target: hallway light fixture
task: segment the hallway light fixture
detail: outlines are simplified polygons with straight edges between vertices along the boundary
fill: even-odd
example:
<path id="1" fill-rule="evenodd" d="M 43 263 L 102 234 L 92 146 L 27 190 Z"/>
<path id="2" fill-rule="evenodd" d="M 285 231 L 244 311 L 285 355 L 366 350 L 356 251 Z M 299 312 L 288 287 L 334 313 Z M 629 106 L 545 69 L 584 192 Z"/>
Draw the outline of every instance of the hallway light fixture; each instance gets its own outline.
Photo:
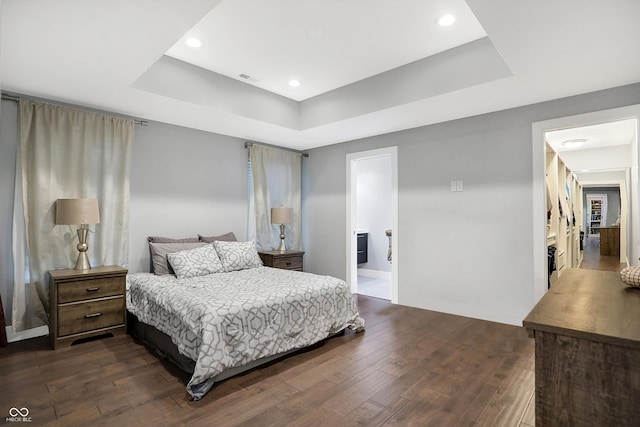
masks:
<path id="1" fill-rule="evenodd" d="M 562 146 L 566 148 L 576 148 L 582 146 L 586 141 L 586 139 L 582 138 L 578 138 L 580 139 L 573 139 L 567 140 L 562 142 Z"/>

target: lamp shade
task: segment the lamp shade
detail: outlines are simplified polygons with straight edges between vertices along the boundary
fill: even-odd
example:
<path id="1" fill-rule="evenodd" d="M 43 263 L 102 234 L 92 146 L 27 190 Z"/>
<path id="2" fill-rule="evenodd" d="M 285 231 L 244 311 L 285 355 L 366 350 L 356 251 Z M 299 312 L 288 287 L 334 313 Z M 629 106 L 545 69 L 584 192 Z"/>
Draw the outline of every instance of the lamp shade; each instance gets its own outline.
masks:
<path id="1" fill-rule="evenodd" d="M 56 224 L 65 225 L 95 224 L 100 223 L 100 219 L 98 203 L 98 199 L 58 199 L 56 203 Z"/>
<path id="2" fill-rule="evenodd" d="M 293 208 L 271 208 L 271 224 L 291 224 L 293 219 Z"/>

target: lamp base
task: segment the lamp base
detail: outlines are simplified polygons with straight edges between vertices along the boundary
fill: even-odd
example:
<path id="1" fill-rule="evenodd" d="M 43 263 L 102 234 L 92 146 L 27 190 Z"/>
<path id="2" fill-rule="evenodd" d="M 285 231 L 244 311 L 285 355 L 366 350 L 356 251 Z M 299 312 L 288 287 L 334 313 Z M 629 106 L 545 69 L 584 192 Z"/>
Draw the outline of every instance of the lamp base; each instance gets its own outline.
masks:
<path id="1" fill-rule="evenodd" d="M 91 269 L 91 266 L 86 252 L 79 252 L 77 260 L 74 269 L 77 270 L 86 270 Z"/>
<path id="2" fill-rule="evenodd" d="M 280 245 L 278 249 L 281 253 L 282 253 L 286 252 L 285 239 L 285 226 L 284 224 L 280 224 Z"/>
<path id="3" fill-rule="evenodd" d="M 80 227 L 77 231 L 79 242 L 77 246 L 77 250 L 79 251 L 78 257 L 74 269 L 77 270 L 87 270 L 91 268 L 87 253 L 88 247 L 87 241 L 88 233 L 88 229 Z"/>

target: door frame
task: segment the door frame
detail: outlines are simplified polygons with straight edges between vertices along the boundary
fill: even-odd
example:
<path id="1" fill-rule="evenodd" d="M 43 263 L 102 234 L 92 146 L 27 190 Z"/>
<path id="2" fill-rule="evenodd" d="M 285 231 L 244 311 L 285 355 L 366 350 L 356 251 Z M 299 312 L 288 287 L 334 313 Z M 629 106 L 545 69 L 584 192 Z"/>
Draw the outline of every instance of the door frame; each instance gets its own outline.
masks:
<path id="1" fill-rule="evenodd" d="M 356 161 L 380 157 L 389 156 L 391 161 L 391 178 L 392 242 L 393 259 L 392 263 L 391 300 L 394 304 L 398 303 L 398 278 L 399 256 L 398 243 L 399 239 L 398 218 L 398 154 L 397 146 L 388 147 L 346 154 L 346 261 L 346 274 L 347 282 L 350 286 L 352 293 L 357 293 L 357 265 L 356 260 L 357 236 L 357 209 L 356 170 L 354 166 Z"/>
<path id="2" fill-rule="evenodd" d="M 628 226 L 631 230 L 627 253 L 629 265 L 638 265 L 639 238 L 638 191 L 638 140 L 640 133 L 640 104 L 630 106 L 617 108 L 536 122 L 532 123 L 532 164 L 533 182 L 532 186 L 533 206 L 532 230 L 533 236 L 533 304 L 537 303 L 547 291 L 547 256 L 546 215 L 544 215 L 546 203 L 545 168 L 546 143 L 544 136 L 545 132 L 555 130 L 592 125 L 627 119 L 636 119 L 636 137 L 632 144 L 632 165 L 628 175 L 629 181 L 627 190 L 631 196 L 627 206 L 632 214 Z"/>

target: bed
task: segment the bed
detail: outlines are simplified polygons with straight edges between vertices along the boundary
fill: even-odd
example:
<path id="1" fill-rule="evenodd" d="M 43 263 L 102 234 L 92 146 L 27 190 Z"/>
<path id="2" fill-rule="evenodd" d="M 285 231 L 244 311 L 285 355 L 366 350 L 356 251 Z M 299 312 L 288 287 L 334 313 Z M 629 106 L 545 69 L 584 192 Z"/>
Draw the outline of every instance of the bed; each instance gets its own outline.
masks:
<path id="1" fill-rule="evenodd" d="M 131 315 L 130 331 L 154 347 L 162 354 L 192 375 L 187 385 L 187 390 L 194 400 L 199 400 L 210 390 L 214 383 L 238 372 L 319 342 L 348 328 L 357 332 L 364 330 L 364 321 L 360 317 L 348 284 L 334 277 L 263 267 L 252 242 L 215 242 L 165 255 L 169 267 L 176 269 L 171 274 L 136 273 L 127 275 L 127 309 Z"/>

